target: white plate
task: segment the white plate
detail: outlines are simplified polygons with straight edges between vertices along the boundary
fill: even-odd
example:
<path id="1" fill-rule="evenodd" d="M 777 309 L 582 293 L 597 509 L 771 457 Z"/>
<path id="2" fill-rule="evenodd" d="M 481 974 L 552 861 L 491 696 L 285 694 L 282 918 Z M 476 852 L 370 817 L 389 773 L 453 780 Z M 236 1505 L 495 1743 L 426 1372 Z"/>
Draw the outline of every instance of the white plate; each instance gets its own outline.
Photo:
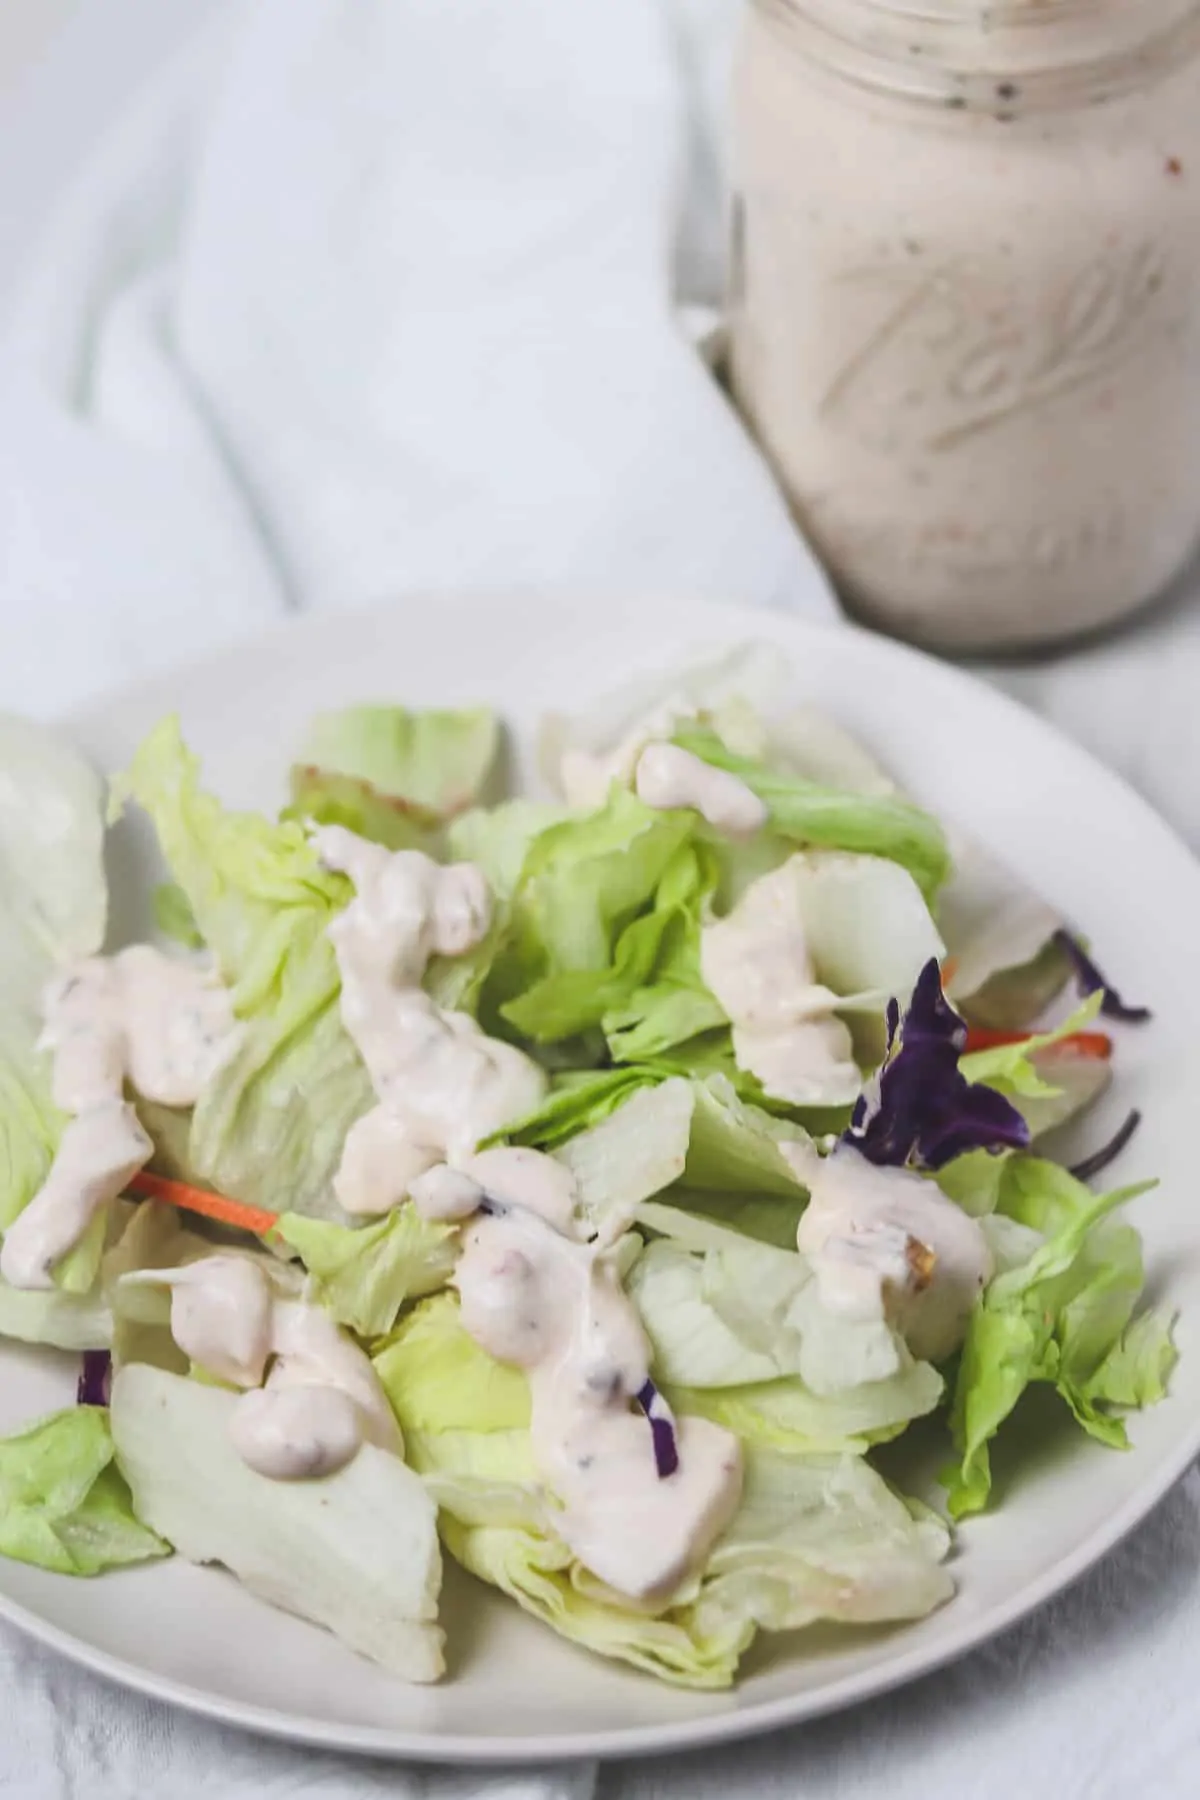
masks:
<path id="1" fill-rule="evenodd" d="M 781 616 L 690 604 L 595 606 L 497 598 L 323 618 L 116 697 L 76 721 L 79 739 L 105 767 L 118 768 L 162 713 L 176 707 L 217 791 L 244 804 L 277 804 L 290 755 L 316 709 L 380 697 L 420 704 L 494 701 L 517 727 L 518 763 L 528 767 L 529 727 L 542 709 L 586 701 L 628 677 L 669 669 L 752 636 L 773 642 L 794 665 L 797 693 L 818 699 L 879 749 L 910 790 L 943 815 L 965 821 L 1088 932 L 1125 993 L 1155 1006 L 1153 1026 L 1121 1037 L 1118 1091 L 1089 1129 L 1095 1139 L 1131 1104 L 1142 1106 L 1146 1123 L 1120 1174 L 1158 1173 L 1163 1186 L 1137 1206 L 1153 1289 L 1179 1304 L 1181 1360 L 1169 1402 L 1133 1422 L 1134 1450 L 1124 1457 L 1092 1444 L 1062 1419 L 1033 1453 L 997 1459 L 999 1510 L 963 1529 L 953 1566 L 959 1594 L 936 1616 L 899 1630 L 863 1632 L 823 1630 L 761 1642 L 729 1695 L 683 1694 L 566 1645 L 493 1594 L 456 1573 L 446 1584 L 450 1674 L 438 1689 L 409 1689 L 356 1658 L 319 1630 L 270 1611 L 221 1574 L 174 1561 L 85 1583 L 0 1561 L 0 1612 L 67 1655 L 130 1686 L 229 1722 L 326 1747 L 449 1762 L 490 1762 L 658 1752 L 758 1733 L 865 1699 L 956 1657 L 1013 1622 L 1073 1580 L 1139 1522 L 1200 1450 L 1200 1226 L 1196 1207 L 1194 1133 L 1200 1070 L 1191 1047 L 1200 974 L 1200 868 L 1132 792 L 1078 749 L 995 692 L 917 654 L 850 630 L 812 631 Z M 75 1371 L 67 1358 L 0 1350 L 0 1430 L 69 1400 Z M 128 872 L 144 848 L 125 825 L 113 859 L 119 928 L 136 929 Z"/>

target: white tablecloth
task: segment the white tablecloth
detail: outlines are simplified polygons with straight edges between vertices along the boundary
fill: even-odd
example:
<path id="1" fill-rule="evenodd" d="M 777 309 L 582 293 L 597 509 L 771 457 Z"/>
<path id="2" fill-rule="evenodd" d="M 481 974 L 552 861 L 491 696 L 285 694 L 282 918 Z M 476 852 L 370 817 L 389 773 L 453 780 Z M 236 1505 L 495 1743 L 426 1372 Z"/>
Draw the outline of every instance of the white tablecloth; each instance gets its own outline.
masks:
<path id="1" fill-rule="evenodd" d="M 52 712 L 123 674 L 152 668 L 288 610 L 471 584 L 572 590 L 672 588 L 822 612 L 831 602 L 756 456 L 673 326 L 670 301 L 713 298 L 720 282 L 721 91 L 737 0 L 274 0 L 114 0 L 90 7 L 0 119 L 0 262 L 25 249 L 52 180 L 90 143 L 106 111 L 199 15 L 216 15 L 221 36 L 160 79 L 89 163 L 32 261 L 0 364 L 0 702 Z M 0 1629 L 0 1792 L 27 1800 L 400 1795 L 691 1800 L 726 1794 L 931 1797 L 1184 1795 L 1193 1791 L 1200 1675 L 1200 1477 L 1193 1473 L 1135 1538 L 1057 1605 L 955 1668 L 862 1710 L 759 1743 L 664 1763 L 488 1776 L 370 1766 L 258 1742 L 117 1692 Z M 1200 614 L 1185 585 L 1173 600 L 1103 647 L 1040 664 L 989 672 L 1121 768 L 1199 846 Z"/>

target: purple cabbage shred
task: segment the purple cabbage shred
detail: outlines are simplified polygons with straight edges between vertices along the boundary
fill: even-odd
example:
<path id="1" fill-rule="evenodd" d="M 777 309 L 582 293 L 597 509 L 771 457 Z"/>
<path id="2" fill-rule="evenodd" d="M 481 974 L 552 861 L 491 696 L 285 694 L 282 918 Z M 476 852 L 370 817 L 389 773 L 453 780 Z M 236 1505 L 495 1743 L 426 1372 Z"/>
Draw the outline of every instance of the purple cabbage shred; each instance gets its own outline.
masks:
<path id="1" fill-rule="evenodd" d="M 860 1098 L 843 1141 L 876 1165 L 937 1171 L 966 1152 L 982 1150 L 992 1153 L 1029 1148 L 1031 1134 L 1023 1117 L 1007 1098 L 985 1085 L 970 1083 L 958 1069 L 967 1041 L 967 1025 L 944 996 L 938 962 L 931 959 L 921 972 L 908 1010 L 902 1018 L 895 1001 L 888 1007 L 888 1053 L 870 1094 Z"/>
<path id="2" fill-rule="evenodd" d="M 110 1401 L 112 1372 L 111 1356 L 107 1350 L 83 1352 L 76 1396 L 78 1406 L 107 1407 Z"/>
<path id="3" fill-rule="evenodd" d="M 1089 1182 L 1109 1167 L 1120 1155 L 1132 1139 L 1141 1124 L 1142 1114 L 1136 1109 L 1131 1112 L 1122 1125 L 1109 1141 L 1071 1169 L 1071 1174 L 1080 1182 Z"/>
<path id="4" fill-rule="evenodd" d="M 1125 1003 L 1119 994 L 1105 978 L 1080 941 L 1066 930 L 1059 930 L 1055 935 L 1055 942 L 1071 962 L 1077 983 L 1085 996 L 1100 992 L 1103 996 L 1101 1011 L 1108 1018 L 1134 1024 L 1148 1022 L 1153 1016 L 1150 1008 L 1143 1006 L 1131 1006 Z"/>
<path id="5" fill-rule="evenodd" d="M 660 1479 L 666 1479 L 675 1473 L 679 1466 L 679 1458 L 674 1419 L 669 1407 L 651 1379 L 647 1379 L 635 1398 L 646 1417 L 651 1429 L 657 1473 Z"/>

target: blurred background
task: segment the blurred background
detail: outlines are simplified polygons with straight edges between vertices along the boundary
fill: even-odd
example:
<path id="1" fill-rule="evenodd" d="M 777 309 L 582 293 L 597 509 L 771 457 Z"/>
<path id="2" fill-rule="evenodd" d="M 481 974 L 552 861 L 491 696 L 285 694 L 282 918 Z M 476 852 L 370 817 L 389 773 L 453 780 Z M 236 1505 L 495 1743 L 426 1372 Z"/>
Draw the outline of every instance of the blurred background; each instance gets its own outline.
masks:
<path id="1" fill-rule="evenodd" d="M 227 7 L 227 0 L 2 0 L 0 7 L 0 308 L 8 291 L 19 259 L 34 239 L 49 204 L 78 168 L 81 158 L 125 102 L 192 29 Z"/>

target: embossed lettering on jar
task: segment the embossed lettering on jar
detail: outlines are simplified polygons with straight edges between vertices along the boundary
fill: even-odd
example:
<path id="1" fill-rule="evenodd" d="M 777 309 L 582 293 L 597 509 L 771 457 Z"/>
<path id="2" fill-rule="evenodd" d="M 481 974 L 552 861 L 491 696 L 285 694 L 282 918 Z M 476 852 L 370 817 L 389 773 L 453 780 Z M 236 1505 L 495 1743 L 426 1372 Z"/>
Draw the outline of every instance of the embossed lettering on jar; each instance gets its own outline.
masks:
<path id="1" fill-rule="evenodd" d="M 1068 638 L 1135 610 L 1170 584 L 1200 540 L 1200 6 L 1195 0 L 753 0 L 737 84 L 737 196 L 732 330 L 734 387 L 800 518 L 855 610 L 883 626 L 943 647 L 1005 647 Z"/>

